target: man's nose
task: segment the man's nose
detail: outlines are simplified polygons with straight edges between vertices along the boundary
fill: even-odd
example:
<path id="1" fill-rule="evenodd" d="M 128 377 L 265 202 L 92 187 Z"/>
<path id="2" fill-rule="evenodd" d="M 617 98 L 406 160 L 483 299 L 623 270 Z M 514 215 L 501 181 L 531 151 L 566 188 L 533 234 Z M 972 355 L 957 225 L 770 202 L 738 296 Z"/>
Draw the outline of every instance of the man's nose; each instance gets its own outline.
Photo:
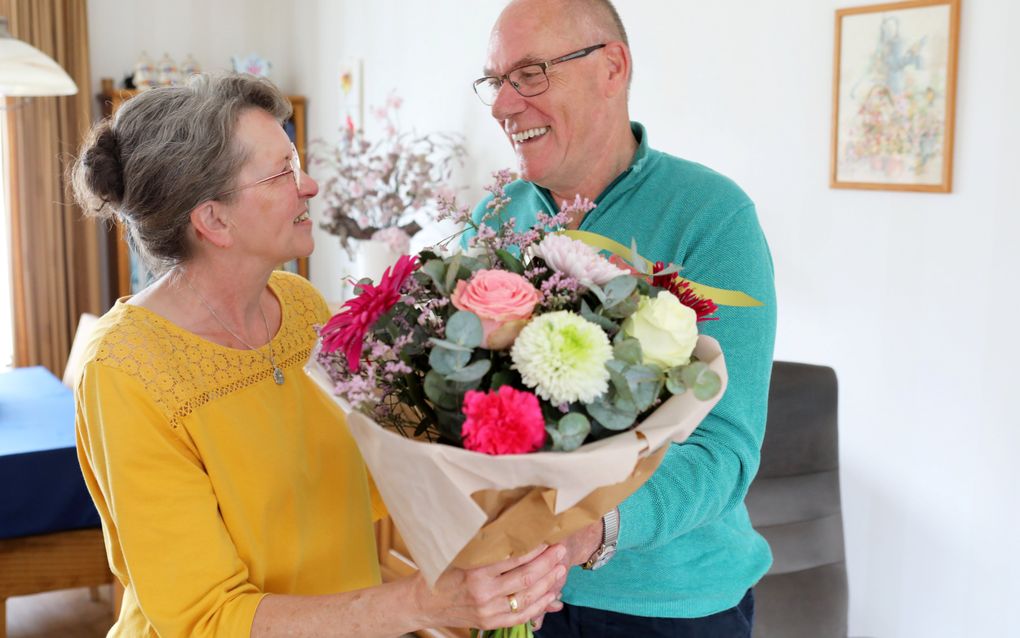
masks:
<path id="1" fill-rule="evenodd" d="M 498 120 L 503 120 L 524 110 L 526 103 L 525 99 L 511 86 L 509 81 L 504 81 L 501 85 L 497 92 L 491 108 L 491 112 L 493 117 Z"/>

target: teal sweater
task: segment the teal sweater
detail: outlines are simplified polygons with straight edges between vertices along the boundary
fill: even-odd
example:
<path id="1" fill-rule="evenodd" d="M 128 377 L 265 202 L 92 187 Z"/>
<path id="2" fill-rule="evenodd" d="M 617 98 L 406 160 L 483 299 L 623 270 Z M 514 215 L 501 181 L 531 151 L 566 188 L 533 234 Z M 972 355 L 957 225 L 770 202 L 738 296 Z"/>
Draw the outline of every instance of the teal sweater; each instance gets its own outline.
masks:
<path id="1" fill-rule="evenodd" d="M 776 324 L 776 305 L 771 257 L 751 200 L 734 182 L 703 166 L 649 148 L 643 126 L 631 124 L 639 146 L 630 167 L 596 199 L 596 208 L 585 217 L 579 229 L 603 235 L 629 247 L 635 239 L 640 253 L 648 259 L 682 264 L 682 276 L 705 285 L 743 291 L 766 304 L 755 308 L 719 307 L 717 321 L 701 322 L 698 329 L 720 341 L 726 360 L 730 383 L 721 401 L 684 444 L 672 444 L 659 469 L 647 483 L 620 505 L 621 525 L 617 553 L 607 565 L 595 572 L 572 568 L 562 595 L 565 601 L 577 605 L 653 617 L 702 617 L 734 606 L 770 567 L 772 557 L 766 541 L 753 530 L 743 500 L 757 471 L 764 430 Z M 519 230 L 534 225 L 537 211 L 553 212 L 557 209 L 548 190 L 518 179 L 506 188 L 512 201 L 504 215 L 515 218 Z M 474 212 L 477 221 L 485 208 L 488 198 Z"/>

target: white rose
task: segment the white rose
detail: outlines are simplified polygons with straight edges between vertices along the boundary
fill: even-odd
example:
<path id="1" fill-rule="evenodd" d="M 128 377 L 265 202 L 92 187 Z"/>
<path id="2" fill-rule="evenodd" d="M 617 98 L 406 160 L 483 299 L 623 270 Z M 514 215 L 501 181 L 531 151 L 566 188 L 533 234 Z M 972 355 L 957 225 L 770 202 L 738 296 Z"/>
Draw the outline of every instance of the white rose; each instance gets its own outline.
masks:
<path id="1" fill-rule="evenodd" d="M 681 303 L 674 295 L 667 292 L 661 292 L 656 298 L 642 297 L 639 302 L 638 310 L 623 322 L 622 329 L 625 335 L 636 338 L 641 344 L 644 364 L 652 364 L 667 369 L 689 363 L 691 355 L 698 339 L 697 318 L 695 311 Z"/>

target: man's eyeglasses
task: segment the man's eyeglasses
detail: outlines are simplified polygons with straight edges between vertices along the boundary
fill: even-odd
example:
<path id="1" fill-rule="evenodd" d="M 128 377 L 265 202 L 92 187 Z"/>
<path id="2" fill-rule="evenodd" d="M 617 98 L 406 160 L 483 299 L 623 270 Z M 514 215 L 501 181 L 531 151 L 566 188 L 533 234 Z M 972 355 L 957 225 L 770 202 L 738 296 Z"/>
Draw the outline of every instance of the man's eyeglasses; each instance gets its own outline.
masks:
<path id="1" fill-rule="evenodd" d="M 297 189 L 300 193 L 301 185 L 301 169 L 300 158 L 293 142 L 291 145 L 291 153 L 289 161 L 289 167 L 285 170 L 280 172 L 258 180 L 249 184 L 238 187 L 224 192 L 216 196 L 218 198 L 268 182 L 284 175 L 288 174 L 292 174 Z"/>
<path id="2" fill-rule="evenodd" d="M 585 57 L 591 53 L 607 45 L 603 43 L 584 48 L 579 50 L 548 61 L 520 66 L 513 69 L 501 76 L 488 76 L 477 79 L 473 82 L 474 91 L 485 105 L 492 106 L 504 82 L 508 82 L 518 94 L 524 97 L 534 97 L 547 91 L 550 85 L 546 69 L 556 64 Z"/>

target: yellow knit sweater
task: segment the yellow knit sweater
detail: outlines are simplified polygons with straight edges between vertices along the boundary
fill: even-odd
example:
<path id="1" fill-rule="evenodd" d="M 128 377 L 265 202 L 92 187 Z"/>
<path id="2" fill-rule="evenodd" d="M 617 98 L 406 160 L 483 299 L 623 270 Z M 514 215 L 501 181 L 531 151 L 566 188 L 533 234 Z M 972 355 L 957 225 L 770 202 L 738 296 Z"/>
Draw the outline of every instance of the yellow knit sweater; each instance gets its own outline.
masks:
<path id="1" fill-rule="evenodd" d="M 119 302 L 98 324 L 76 393 L 79 460 L 89 489 L 101 516 L 111 568 L 126 590 L 121 613 L 110 636 L 248 636 L 259 600 L 267 593 L 324 594 L 367 587 L 380 582 L 372 523 L 383 512 L 362 460 L 339 412 L 314 386 L 301 369 L 316 338 L 312 326 L 329 318 L 325 303 L 307 281 L 287 273 L 274 273 L 269 286 L 283 307 L 282 326 L 272 342 L 273 352 L 287 379 L 281 387 L 273 382 L 269 362 L 258 352 L 229 349 L 189 333 L 148 310 Z"/>

